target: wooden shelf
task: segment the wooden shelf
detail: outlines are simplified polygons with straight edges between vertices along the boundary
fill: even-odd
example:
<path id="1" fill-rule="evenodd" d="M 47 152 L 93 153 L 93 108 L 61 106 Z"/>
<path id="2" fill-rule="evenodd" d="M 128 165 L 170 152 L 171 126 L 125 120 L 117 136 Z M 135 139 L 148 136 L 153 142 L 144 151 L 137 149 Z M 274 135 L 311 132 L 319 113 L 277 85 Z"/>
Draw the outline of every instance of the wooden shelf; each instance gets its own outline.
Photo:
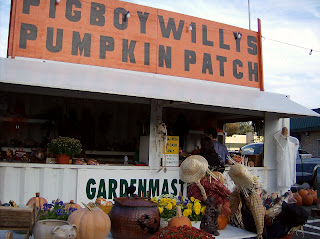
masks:
<path id="1" fill-rule="evenodd" d="M 39 124 L 47 122 L 48 120 L 41 119 L 37 119 L 23 118 L 6 117 L 0 117 L 0 123 L 1 121 L 4 122 L 10 122 L 14 120 L 19 120 L 16 122 L 31 123 Z"/>
<path id="2" fill-rule="evenodd" d="M 128 155 L 126 156 L 133 156 L 134 154 L 134 152 L 128 152 L 112 151 L 105 151 L 91 150 L 87 150 L 86 149 L 85 154 L 90 155 L 109 155 L 113 156 L 112 155 L 124 156 Z"/>

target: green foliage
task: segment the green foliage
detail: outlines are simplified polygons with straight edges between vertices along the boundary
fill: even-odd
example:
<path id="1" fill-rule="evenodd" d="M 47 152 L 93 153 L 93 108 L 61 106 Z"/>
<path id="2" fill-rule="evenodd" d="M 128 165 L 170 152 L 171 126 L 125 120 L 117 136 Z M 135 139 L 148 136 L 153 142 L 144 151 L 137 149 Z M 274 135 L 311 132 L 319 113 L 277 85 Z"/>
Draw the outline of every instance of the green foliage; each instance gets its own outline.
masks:
<path id="1" fill-rule="evenodd" d="M 254 132 L 254 129 L 252 125 L 252 122 L 248 121 L 250 122 L 240 122 L 239 129 L 239 133 L 240 135 L 244 135 L 248 132 Z"/>
<path id="2" fill-rule="evenodd" d="M 67 137 L 63 137 L 59 136 L 57 139 L 53 139 L 48 145 L 48 147 L 49 153 L 53 155 L 53 156 L 60 155 L 64 155 L 62 154 L 68 155 L 72 157 L 76 155 L 80 154 L 81 150 L 82 150 L 82 146 L 79 140 L 77 139 Z"/>

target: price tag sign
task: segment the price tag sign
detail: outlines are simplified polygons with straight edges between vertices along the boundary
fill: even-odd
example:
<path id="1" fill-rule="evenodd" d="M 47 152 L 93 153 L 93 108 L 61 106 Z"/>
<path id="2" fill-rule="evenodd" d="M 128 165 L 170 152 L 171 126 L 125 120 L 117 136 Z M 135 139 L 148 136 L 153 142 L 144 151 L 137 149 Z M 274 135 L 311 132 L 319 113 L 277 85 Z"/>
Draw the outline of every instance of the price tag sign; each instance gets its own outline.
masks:
<path id="1" fill-rule="evenodd" d="M 163 153 L 165 154 L 166 160 L 166 166 L 179 166 L 179 136 L 167 136 L 167 143 L 165 148 L 165 141 L 163 144 Z"/>

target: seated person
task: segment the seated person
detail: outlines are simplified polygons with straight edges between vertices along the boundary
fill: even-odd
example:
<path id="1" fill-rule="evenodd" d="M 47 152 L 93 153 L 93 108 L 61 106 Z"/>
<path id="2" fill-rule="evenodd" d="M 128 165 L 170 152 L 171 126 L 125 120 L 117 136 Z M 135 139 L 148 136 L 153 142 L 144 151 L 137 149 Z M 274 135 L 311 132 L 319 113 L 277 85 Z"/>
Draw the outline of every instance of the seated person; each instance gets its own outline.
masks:
<path id="1" fill-rule="evenodd" d="M 212 139 L 206 136 L 205 137 L 201 139 L 201 142 L 200 155 L 204 157 L 208 162 L 209 167 L 215 171 L 218 171 L 222 173 L 224 172 L 224 161 L 216 152 L 214 147 L 214 143 Z"/>

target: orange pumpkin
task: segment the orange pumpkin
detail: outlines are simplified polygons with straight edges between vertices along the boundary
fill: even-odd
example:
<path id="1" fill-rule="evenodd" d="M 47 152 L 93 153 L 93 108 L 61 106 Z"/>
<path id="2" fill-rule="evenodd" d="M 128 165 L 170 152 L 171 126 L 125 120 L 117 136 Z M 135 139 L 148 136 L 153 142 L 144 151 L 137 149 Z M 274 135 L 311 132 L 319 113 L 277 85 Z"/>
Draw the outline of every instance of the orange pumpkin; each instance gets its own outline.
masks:
<path id="1" fill-rule="evenodd" d="M 295 193 L 294 195 L 294 199 L 298 202 L 294 203 L 299 206 L 303 205 L 302 204 L 302 197 L 297 193 Z"/>
<path id="2" fill-rule="evenodd" d="M 298 192 L 301 197 L 302 197 L 307 194 L 308 194 L 308 191 L 305 189 L 300 189 Z"/>
<path id="3" fill-rule="evenodd" d="M 227 226 L 228 222 L 228 217 L 226 215 L 222 214 L 220 214 L 217 219 L 218 225 L 219 225 L 218 230 L 222 230 L 223 229 Z"/>
<path id="4" fill-rule="evenodd" d="M 81 208 L 71 213 L 68 220 L 71 224 L 75 224 L 78 229 L 77 231 L 77 235 L 76 239 L 105 239 L 109 233 L 111 228 L 111 221 L 108 215 L 98 208 L 91 208 L 84 203 L 85 208 Z"/>
<path id="5" fill-rule="evenodd" d="M 313 205 L 317 205 L 317 201 L 318 197 L 317 199 L 317 194 L 312 195 L 313 197 Z"/>
<path id="6" fill-rule="evenodd" d="M 66 203 L 65 210 L 68 210 L 70 208 L 80 209 L 82 207 L 78 204 L 73 202 L 75 201 L 74 200 L 70 200 L 70 202 L 68 203 Z"/>
<path id="7" fill-rule="evenodd" d="M 302 204 L 306 206 L 311 206 L 313 203 L 313 196 L 309 194 L 305 194 L 307 195 L 302 196 Z"/>
<path id="8" fill-rule="evenodd" d="M 179 206 L 177 206 L 176 211 L 176 216 L 172 218 L 171 219 L 168 223 L 168 227 L 177 227 L 186 225 L 187 226 L 192 227 L 192 224 L 189 218 L 182 215 L 181 207 Z"/>
<path id="9" fill-rule="evenodd" d="M 46 199 L 42 197 L 38 196 L 40 195 L 40 193 L 36 193 L 36 197 L 33 197 L 29 199 L 26 205 L 29 206 L 30 206 L 34 203 L 36 203 L 36 207 L 39 207 L 39 205 L 41 209 L 43 209 L 43 205 L 48 203 Z"/>

